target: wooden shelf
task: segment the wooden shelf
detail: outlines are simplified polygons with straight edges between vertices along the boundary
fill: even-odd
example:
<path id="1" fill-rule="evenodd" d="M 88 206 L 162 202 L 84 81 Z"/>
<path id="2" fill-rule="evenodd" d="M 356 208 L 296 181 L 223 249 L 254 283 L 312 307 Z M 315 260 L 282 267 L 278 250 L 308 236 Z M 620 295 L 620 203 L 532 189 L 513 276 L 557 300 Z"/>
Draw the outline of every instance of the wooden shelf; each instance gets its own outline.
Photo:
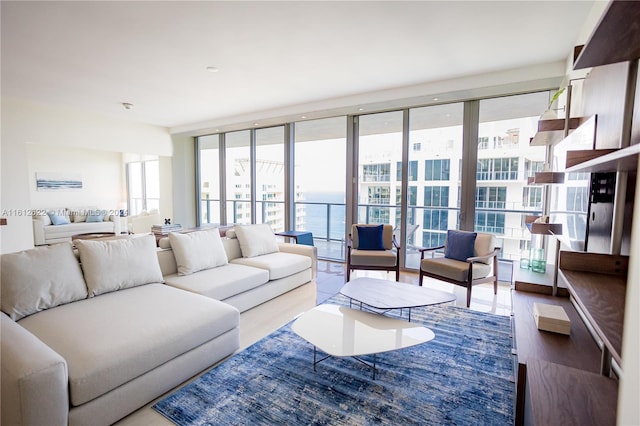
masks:
<path id="1" fill-rule="evenodd" d="M 516 423 L 522 424 L 525 408 L 525 385 L 527 381 L 527 365 L 536 360 L 542 360 L 566 366 L 580 369 L 592 373 L 598 373 L 600 369 L 600 349 L 590 334 L 568 297 L 558 297 L 525 291 L 521 291 L 516 288 L 511 291 L 513 311 L 513 333 L 517 364 Z M 571 322 L 571 334 L 567 335 L 538 330 L 534 318 L 533 307 L 534 303 L 552 304 L 562 306 L 569 317 Z M 545 274 L 535 274 L 541 276 Z"/>
<path id="2" fill-rule="evenodd" d="M 622 365 L 621 358 L 622 336 L 624 317 L 626 288 L 628 264 L 628 256 L 621 256 L 579 252 L 564 252 L 560 254 L 559 277 L 564 282 L 570 293 L 594 330 L 618 365 Z"/>
<path id="3" fill-rule="evenodd" d="M 621 62 L 634 60 L 640 57 L 640 27 L 638 23 L 640 19 L 640 9 L 635 1 L 626 1 L 614 0 L 610 4 L 574 63 L 574 70 Z"/>
<path id="4" fill-rule="evenodd" d="M 527 182 L 529 186 L 530 185 L 553 184 L 559 184 L 564 183 L 565 176 L 563 172 L 536 172 L 533 177 L 529 177 Z"/>
<path id="5" fill-rule="evenodd" d="M 564 138 L 565 118 L 561 118 L 559 119 L 547 119 L 538 121 L 538 130 L 534 137 L 530 139 L 530 146 L 543 146 L 553 144 L 560 141 Z M 569 131 L 576 129 L 585 121 L 587 117 L 576 117 L 569 119 Z"/>
<path id="6" fill-rule="evenodd" d="M 596 426 L 615 425 L 618 393 L 618 381 L 596 374 L 542 360 L 531 360 L 527 368 L 527 395 L 529 412 L 525 415 L 525 424 L 530 425 Z"/>
<path id="7" fill-rule="evenodd" d="M 531 234 L 540 235 L 562 235 L 562 224 L 546 223 L 538 223 L 534 221 L 540 217 L 536 216 L 525 216 L 525 223 L 527 227 Z"/>
<path id="8" fill-rule="evenodd" d="M 638 156 L 640 153 L 640 143 L 621 149 L 582 150 L 567 151 L 566 168 L 565 172 L 603 172 L 632 171 L 637 169 L 638 165 Z"/>

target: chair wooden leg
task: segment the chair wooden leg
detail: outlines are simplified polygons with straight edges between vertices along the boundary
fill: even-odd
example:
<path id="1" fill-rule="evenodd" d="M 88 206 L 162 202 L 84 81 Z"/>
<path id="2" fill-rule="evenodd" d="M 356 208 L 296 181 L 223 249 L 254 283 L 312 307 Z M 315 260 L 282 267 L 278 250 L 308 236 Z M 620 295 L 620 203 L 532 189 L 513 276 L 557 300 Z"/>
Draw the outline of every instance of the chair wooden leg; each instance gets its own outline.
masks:
<path id="1" fill-rule="evenodd" d="M 351 270 L 350 265 L 347 264 L 346 278 L 346 282 L 349 282 L 350 280 L 350 272 Z"/>
<path id="2" fill-rule="evenodd" d="M 497 295 L 498 287 L 498 283 L 497 276 L 494 281 L 494 295 Z"/>
<path id="3" fill-rule="evenodd" d="M 423 286 L 423 279 L 424 275 L 423 275 L 422 271 L 420 271 L 419 278 L 419 286 Z"/>
<path id="4" fill-rule="evenodd" d="M 467 289 L 467 308 L 471 307 L 470 306 L 471 296 L 471 292 L 472 288 L 471 284 L 468 284 Z"/>
<path id="5" fill-rule="evenodd" d="M 399 268 L 396 268 L 396 282 L 399 282 L 400 276 L 400 272 Z"/>

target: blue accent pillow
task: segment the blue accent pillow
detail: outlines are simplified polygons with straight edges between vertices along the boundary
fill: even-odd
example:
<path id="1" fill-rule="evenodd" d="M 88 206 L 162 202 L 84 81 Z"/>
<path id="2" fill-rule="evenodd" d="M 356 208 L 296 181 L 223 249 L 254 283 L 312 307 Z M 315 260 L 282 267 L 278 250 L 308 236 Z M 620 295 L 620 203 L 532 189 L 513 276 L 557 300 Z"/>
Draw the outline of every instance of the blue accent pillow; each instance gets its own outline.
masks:
<path id="1" fill-rule="evenodd" d="M 90 211 L 88 216 L 87 217 L 86 222 L 101 222 L 104 220 L 105 214 L 103 211 L 95 210 L 91 211 Z"/>
<path id="2" fill-rule="evenodd" d="M 69 224 L 70 222 L 68 217 L 63 215 L 59 215 L 54 212 L 46 212 L 49 217 L 53 225 L 60 225 Z"/>
<path id="3" fill-rule="evenodd" d="M 358 235 L 358 250 L 385 250 L 384 246 L 383 237 L 383 225 L 376 226 L 356 226 L 357 231 Z"/>
<path id="4" fill-rule="evenodd" d="M 452 230 L 448 230 L 447 235 L 447 240 L 446 244 L 445 257 L 461 261 L 466 261 L 467 258 L 474 256 L 474 249 L 477 233 L 473 232 L 465 232 Z"/>

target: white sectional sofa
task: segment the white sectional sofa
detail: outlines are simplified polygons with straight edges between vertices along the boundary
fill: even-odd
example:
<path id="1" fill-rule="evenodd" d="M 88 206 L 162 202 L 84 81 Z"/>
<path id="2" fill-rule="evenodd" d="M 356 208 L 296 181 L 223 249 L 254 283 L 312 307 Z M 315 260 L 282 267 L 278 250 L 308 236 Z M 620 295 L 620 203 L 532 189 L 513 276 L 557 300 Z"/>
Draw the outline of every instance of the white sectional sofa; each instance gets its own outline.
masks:
<path id="1" fill-rule="evenodd" d="M 118 420 L 239 349 L 239 313 L 310 281 L 316 275 L 316 251 L 314 247 L 275 242 L 275 237 L 266 224 L 234 228 L 239 238 L 221 238 L 217 229 L 170 235 L 162 244 L 165 248 L 156 249 L 153 235 L 137 235 L 115 240 L 78 240 L 76 254 L 68 243 L 35 248 L 27 251 L 1 255 L 1 331 L 0 353 L 1 375 L 1 425 L 108 425 Z"/>
<path id="2" fill-rule="evenodd" d="M 72 235 L 87 233 L 119 233 L 126 230 L 121 230 L 120 218 L 107 210 L 103 210 L 92 207 L 79 207 L 75 208 L 37 209 L 32 218 L 34 241 L 34 246 L 38 246 L 71 241 Z M 63 219 L 66 223 L 54 224 L 51 217 Z"/>

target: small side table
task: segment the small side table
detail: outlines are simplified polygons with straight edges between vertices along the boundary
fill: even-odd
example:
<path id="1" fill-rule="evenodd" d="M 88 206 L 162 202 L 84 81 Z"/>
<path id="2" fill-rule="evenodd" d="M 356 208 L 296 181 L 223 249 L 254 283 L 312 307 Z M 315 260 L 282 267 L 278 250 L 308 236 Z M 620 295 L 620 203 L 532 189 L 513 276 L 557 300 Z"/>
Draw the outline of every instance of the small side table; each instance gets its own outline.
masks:
<path id="1" fill-rule="evenodd" d="M 301 244 L 313 246 L 314 245 L 313 240 L 313 236 L 311 232 L 303 231 L 299 231 L 289 230 L 287 231 L 275 233 L 275 235 L 293 239 L 296 244 Z"/>

